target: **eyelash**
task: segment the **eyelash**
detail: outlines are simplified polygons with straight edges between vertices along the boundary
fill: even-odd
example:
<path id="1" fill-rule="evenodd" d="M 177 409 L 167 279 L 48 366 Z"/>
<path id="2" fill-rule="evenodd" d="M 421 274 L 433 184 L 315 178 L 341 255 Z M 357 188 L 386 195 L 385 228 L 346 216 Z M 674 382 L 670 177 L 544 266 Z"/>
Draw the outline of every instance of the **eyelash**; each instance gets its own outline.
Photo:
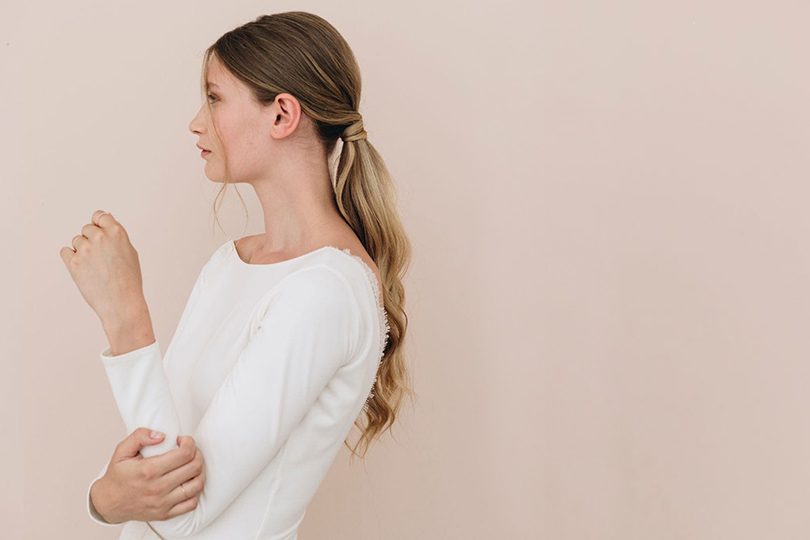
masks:
<path id="1" fill-rule="evenodd" d="M 207 96 L 210 102 L 211 98 L 217 99 L 216 98 L 216 96 L 211 95 L 213 94 L 208 94 Z"/>

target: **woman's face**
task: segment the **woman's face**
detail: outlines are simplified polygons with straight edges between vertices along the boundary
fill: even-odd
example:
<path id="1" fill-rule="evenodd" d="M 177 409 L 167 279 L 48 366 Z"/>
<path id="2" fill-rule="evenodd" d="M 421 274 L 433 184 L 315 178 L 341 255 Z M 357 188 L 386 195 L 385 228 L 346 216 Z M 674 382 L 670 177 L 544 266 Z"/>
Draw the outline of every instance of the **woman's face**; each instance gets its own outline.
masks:
<path id="1" fill-rule="evenodd" d="M 253 99 L 247 87 L 228 72 L 214 54 L 211 59 L 206 77 L 208 88 L 206 98 L 210 105 L 210 113 L 203 103 L 189 125 L 189 130 L 198 136 L 197 145 L 211 151 L 202 158 L 206 160 L 205 175 L 213 181 L 224 181 L 226 175 L 224 156 L 227 155 L 229 180 L 233 182 L 252 182 L 262 174 L 266 174 L 273 148 L 273 139 L 270 134 L 275 103 L 268 106 L 262 106 Z M 222 139 L 218 139 L 215 124 Z"/>

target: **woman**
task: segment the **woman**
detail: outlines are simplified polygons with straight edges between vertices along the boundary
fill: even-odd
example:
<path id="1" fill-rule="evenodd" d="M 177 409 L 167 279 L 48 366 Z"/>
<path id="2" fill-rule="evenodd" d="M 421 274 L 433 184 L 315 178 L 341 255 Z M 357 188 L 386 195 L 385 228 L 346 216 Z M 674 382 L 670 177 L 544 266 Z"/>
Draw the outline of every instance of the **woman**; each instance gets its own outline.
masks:
<path id="1" fill-rule="evenodd" d="M 403 395 L 411 392 L 401 348 L 407 326 L 401 277 L 410 257 L 410 246 L 396 211 L 393 186 L 383 160 L 368 140 L 358 108 L 361 87 L 359 70 L 352 51 L 334 27 L 318 16 L 300 11 L 262 16 L 221 36 L 203 55 L 204 105 L 188 126 L 197 137 L 211 181 L 250 183 L 264 212 L 265 233 L 223 243 L 201 269 L 166 353 L 162 358 L 143 297 L 138 257 L 121 224 L 109 213 L 98 211 L 62 255 L 84 297 L 100 317 L 111 346 L 100 355 L 128 433 L 88 490 L 88 510 L 93 520 L 106 525 L 125 523 L 120 538 L 295 539 L 307 506 L 343 443 L 354 453 L 362 442 L 364 456 L 370 442 L 394 423 Z M 328 161 L 340 137 L 343 141 L 333 184 Z M 352 448 L 345 439 L 353 425 L 360 427 L 361 439 Z M 163 433 L 151 438 L 150 429 Z"/>

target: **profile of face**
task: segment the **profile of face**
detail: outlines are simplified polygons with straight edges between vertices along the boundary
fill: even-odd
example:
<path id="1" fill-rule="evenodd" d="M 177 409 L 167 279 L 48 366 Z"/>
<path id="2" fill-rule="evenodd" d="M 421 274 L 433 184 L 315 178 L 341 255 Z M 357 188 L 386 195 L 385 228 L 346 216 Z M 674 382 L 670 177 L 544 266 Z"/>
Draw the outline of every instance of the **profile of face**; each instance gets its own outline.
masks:
<path id="1" fill-rule="evenodd" d="M 198 136 L 197 145 L 211 152 L 204 155 L 206 176 L 215 183 L 224 181 L 226 174 L 224 156 L 227 156 L 229 181 L 251 183 L 261 176 L 271 175 L 274 163 L 273 154 L 279 151 L 278 145 L 281 139 L 294 131 L 301 116 L 300 104 L 289 94 L 279 94 L 272 104 L 262 105 L 254 99 L 248 87 L 228 71 L 216 56 L 212 55 L 206 77 L 208 88 L 206 98 L 210 106 L 210 113 L 204 102 L 189 124 L 189 131 Z"/>

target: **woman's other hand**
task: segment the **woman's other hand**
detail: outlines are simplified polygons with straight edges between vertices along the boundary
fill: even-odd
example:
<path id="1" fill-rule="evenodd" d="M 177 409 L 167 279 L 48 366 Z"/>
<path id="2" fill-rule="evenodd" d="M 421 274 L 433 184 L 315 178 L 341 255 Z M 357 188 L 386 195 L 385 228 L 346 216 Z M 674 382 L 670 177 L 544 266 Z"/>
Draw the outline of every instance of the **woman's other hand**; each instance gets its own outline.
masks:
<path id="1" fill-rule="evenodd" d="M 150 429 L 140 427 L 117 445 L 104 476 L 91 485 L 91 499 L 96 510 L 107 522 L 115 524 L 133 520 L 140 521 L 166 520 L 193 510 L 196 506 L 205 482 L 204 457 L 191 436 L 178 436 L 179 447 L 160 455 L 144 458 L 138 453 L 142 447 L 160 443 L 164 437 L 150 438 Z"/>

